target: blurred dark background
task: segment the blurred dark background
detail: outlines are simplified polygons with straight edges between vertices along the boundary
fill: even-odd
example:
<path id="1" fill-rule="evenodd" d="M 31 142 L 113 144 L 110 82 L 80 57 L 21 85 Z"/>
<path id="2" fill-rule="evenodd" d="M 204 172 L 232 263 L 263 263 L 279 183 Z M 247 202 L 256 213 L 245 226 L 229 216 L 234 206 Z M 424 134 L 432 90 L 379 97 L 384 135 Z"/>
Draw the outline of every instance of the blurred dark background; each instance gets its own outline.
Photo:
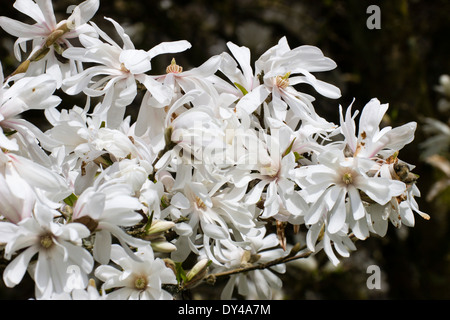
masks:
<path id="1" fill-rule="evenodd" d="M 410 121 L 419 122 L 415 141 L 400 152 L 399 158 L 416 166 L 413 172 L 421 175 L 417 184 L 423 195 L 417 200 L 421 209 L 432 217 L 428 222 L 416 215 L 416 227 L 396 229 L 391 225 L 386 238 L 373 237 L 357 244 L 358 250 L 348 259 L 344 259 L 338 268 L 330 268 L 324 256 L 319 254 L 313 264 L 307 267 L 293 264 L 283 278 L 287 280 L 285 290 L 287 299 L 450 299 L 450 233 L 448 220 L 450 197 L 449 187 L 427 202 L 425 197 L 434 184 L 444 174 L 422 159 L 420 145 L 428 136 L 422 129 L 424 117 L 432 117 L 448 122 L 449 112 L 440 112 L 436 106 L 442 97 L 435 89 L 441 74 L 450 73 L 450 0 L 398 0 L 394 1 L 338 0 L 295 1 L 291 0 L 224 0 L 220 1 L 198 0 L 193 1 L 173 0 L 150 1 L 138 0 L 102 0 L 99 11 L 93 21 L 114 37 L 109 23 L 103 17 L 111 17 L 120 23 L 131 37 L 136 47 L 147 50 L 160 42 L 185 39 L 192 43 L 192 49 L 174 56 L 178 64 L 188 69 L 199 65 L 213 55 L 225 51 L 227 41 L 250 47 L 254 61 L 266 50 L 276 44 L 281 37 L 286 36 L 291 48 L 305 44 L 317 46 L 338 65 L 336 70 L 315 75 L 320 79 L 334 84 L 341 88 L 342 96 L 338 101 L 318 97 L 315 106 L 318 113 L 330 121 L 338 122 L 338 104 L 346 108 L 355 97 L 354 109 L 361 109 L 373 96 L 390 105 L 384 124 L 398 126 Z M 11 73 L 18 64 L 11 52 L 15 39 L 0 29 L 0 55 L 5 75 Z M 382 289 L 370 290 L 366 287 L 367 265 L 378 265 L 382 273 Z M 381 10 L 381 29 L 369 30 L 365 24 L 370 15 L 366 11 L 371 4 L 377 4 Z M 0 0 L 0 15 L 30 21 L 12 8 L 13 1 Z M 154 74 L 163 72 L 173 56 L 161 56 L 152 60 Z M 82 1 L 54 1 L 55 12 L 63 19 L 67 7 Z M 1 286 L 1 296 L 9 298 L 21 295 L 17 290 L 31 290 L 27 284 L 23 284 L 14 292 Z M 38 114 L 30 114 L 31 121 L 39 121 Z"/>

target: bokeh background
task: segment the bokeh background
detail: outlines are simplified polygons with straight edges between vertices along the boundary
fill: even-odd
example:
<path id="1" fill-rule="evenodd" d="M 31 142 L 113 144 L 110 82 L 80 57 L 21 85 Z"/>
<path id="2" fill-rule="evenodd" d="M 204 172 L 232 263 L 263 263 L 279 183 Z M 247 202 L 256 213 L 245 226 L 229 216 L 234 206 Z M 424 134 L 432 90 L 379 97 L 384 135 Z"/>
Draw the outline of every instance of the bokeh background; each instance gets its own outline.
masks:
<path id="1" fill-rule="evenodd" d="M 280 299 L 450 299 L 450 241 L 449 218 L 450 190 L 446 189 L 427 201 L 426 196 L 438 180 L 450 178 L 423 158 L 421 144 L 430 136 L 424 129 L 425 118 L 434 118 L 448 123 L 450 110 L 439 110 L 437 106 L 443 95 L 436 90 L 441 74 L 450 74 L 450 0 L 398 0 L 394 1 L 340 0 L 224 0 L 220 1 L 202 0 L 101 0 L 100 9 L 93 21 L 114 37 L 110 24 L 102 17 L 110 17 L 122 24 L 138 48 L 147 50 L 160 42 L 185 39 L 192 43 L 192 49 L 174 56 L 185 69 L 199 65 L 213 55 L 226 51 L 226 41 L 250 47 L 254 61 L 266 50 L 276 44 L 281 37 L 286 36 L 291 48 L 305 44 L 317 46 L 339 65 L 335 70 L 317 75 L 319 79 L 332 83 L 341 88 L 342 96 L 338 101 L 318 97 L 315 105 L 317 112 L 328 120 L 338 123 L 338 108 L 340 104 L 345 108 L 355 99 L 354 110 L 361 109 L 373 96 L 390 106 L 384 125 L 398 126 L 410 121 L 418 122 L 415 141 L 400 152 L 400 159 L 417 165 L 413 172 L 420 175 L 418 186 L 423 196 L 417 199 L 421 210 L 432 216 L 428 222 L 416 215 L 416 227 L 396 229 L 391 225 L 385 238 L 374 237 L 357 243 L 358 250 L 336 268 L 331 268 L 324 254 L 319 254 L 312 260 L 288 264 L 288 271 L 281 277 L 287 281 Z M 12 53 L 14 38 L 0 29 L 0 58 L 6 76 L 19 66 Z M 25 281 L 13 291 L 0 284 L 0 298 L 9 299 L 29 297 L 33 286 Z M 380 266 L 382 277 L 381 290 L 369 290 L 366 285 L 368 265 Z M 381 29 L 369 30 L 365 24 L 370 15 L 365 11 L 373 3 L 381 8 Z M 31 22 L 12 7 L 13 0 L 0 0 L 0 15 Z M 170 62 L 172 56 L 161 56 L 152 61 L 153 73 L 162 73 Z M 82 2 L 73 0 L 58 0 L 53 3 L 58 16 L 65 18 L 67 6 Z M 200 298 L 217 298 L 216 291 L 207 287 L 198 289 Z M 32 121 L 44 127 L 45 123 L 40 114 L 31 112 L 26 115 Z M 440 154 L 448 158 L 448 148 Z"/>

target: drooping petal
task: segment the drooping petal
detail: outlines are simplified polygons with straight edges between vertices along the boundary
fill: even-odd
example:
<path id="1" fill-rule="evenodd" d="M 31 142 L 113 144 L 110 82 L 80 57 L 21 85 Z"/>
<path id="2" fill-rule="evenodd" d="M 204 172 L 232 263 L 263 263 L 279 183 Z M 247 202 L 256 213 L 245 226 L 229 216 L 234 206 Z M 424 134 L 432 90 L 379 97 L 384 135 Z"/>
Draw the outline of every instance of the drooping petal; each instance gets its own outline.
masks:
<path id="1" fill-rule="evenodd" d="M 28 248 L 17 256 L 13 261 L 9 263 L 3 273 L 3 279 L 7 287 L 11 288 L 15 286 L 20 283 L 27 270 L 28 265 L 32 258 L 38 251 L 37 247 L 33 246 Z"/>
<path id="2" fill-rule="evenodd" d="M 330 216 L 328 224 L 327 229 L 329 233 L 333 234 L 337 232 L 342 229 L 346 222 L 347 211 L 345 203 L 345 196 L 346 194 L 345 189 L 341 189 L 334 205 L 330 212 Z"/>
<path id="3" fill-rule="evenodd" d="M 350 201 L 351 207 L 351 209 L 353 213 L 353 219 L 358 220 L 365 216 L 365 210 L 358 191 L 354 186 L 349 186 L 348 189 L 348 193 Z"/>

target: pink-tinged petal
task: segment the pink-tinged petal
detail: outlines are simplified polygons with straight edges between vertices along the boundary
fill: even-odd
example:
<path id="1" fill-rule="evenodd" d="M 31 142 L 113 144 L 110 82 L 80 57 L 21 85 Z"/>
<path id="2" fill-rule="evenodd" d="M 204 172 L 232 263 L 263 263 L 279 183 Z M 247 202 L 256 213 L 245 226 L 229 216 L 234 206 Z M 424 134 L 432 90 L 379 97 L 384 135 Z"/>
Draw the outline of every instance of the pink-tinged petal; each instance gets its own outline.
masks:
<path id="1" fill-rule="evenodd" d="M 3 273 L 3 279 L 7 287 L 11 288 L 15 286 L 20 283 L 27 270 L 29 262 L 38 251 L 37 247 L 32 246 L 27 249 L 21 253 L 11 262 L 7 266 Z"/>
<path id="2" fill-rule="evenodd" d="M 36 25 L 29 25 L 13 19 L 6 17 L 2 16 L 0 19 L 0 27 L 4 29 L 8 33 L 16 37 L 24 38 L 37 37 L 46 37 L 49 32 L 40 26 Z"/>
<path id="3" fill-rule="evenodd" d="M 32 210 L 36 199 L 35 195 L 29 185 L 25 181 L 16 176 L 13 180 L 10 175 L 6 181 L 2 175 L 0 175 L 0 214 L 13 223 L 17 223 L 26 218 L 31 216 Z"/>
<path id="4" fill-rule="evenodd" d="M 37 3 L 40 9 L 43 14 L 45 21 L 46 24 L 50 30 L 52 30 L 56 28 L 56 19 L 54 13 L 53 7 L 52 0 L 36 0 Z"/>
<path id="5" fill-rule="evenodd" d="M 18 173 L 23 177 L 27 177 L 28 182 L 33 186 L 37 187 L 50 192 L 53 192 L 54 198 L 61 198 L 61 200 L 70 195 L 71 191 L 69 190 L 67 182 L 65 181 L 63 177 L 40 165 L 28 159 L 18 156 L 14 156 L 13 164 Z"/>

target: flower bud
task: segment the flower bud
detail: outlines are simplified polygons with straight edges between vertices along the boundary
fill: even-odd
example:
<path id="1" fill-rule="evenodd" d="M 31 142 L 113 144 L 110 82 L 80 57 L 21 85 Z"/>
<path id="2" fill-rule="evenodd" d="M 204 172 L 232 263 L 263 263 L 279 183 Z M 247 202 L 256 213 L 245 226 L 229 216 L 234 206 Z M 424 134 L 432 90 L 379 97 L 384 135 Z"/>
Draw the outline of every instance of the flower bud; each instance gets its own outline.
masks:
<path id="1" fill-rule="evenodd" d="M 198 284 L 205 276 L 207 272 L 208 267 L 211 263 L 211 261 L 207 259 L 202 259 L 196 263 L 192 269 L 188 272 L 186 276 L 186 280 L 184 284 L 184 288 L 191 288 Z"/>
<path id="2" fill-rule="evenodd" d="M 147 235 L 154 235 L 160 233 L 162 233 L 172 228 L 175 224 L 174 222 L 170 221 L 161 220 L 157 220 L 152 222 L 150 227 L 146 232 Z"/>
<path id="3" fill-rule="evenodd" d="M 154 251 L 166 253 L 172 252 L 176 250 L 177 249 L 176 246 L 169 242 L 164 240 L 160 241 L 153 241 L 151 242 L 151 246 Z"/>

